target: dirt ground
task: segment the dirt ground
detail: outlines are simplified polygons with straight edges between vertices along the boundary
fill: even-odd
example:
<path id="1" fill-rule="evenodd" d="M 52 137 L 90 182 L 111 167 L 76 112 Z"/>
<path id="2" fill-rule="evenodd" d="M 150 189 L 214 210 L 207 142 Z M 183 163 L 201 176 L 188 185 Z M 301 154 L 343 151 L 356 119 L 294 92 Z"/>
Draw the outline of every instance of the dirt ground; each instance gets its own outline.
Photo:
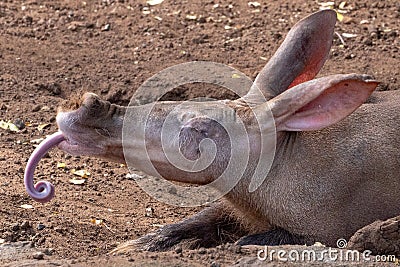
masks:
<path id="1" fill-rule="evenodd" d="M 227 244 L 216 248 L 160 253 L 140 252 L 119 256 L 105 255 L 123 241 L 137 238 L 166 224 L 176 222 L 193 214 L 201 208 L 178 208 L 159 203 L 143 192 L 127 174 L 126 166 L 85 157 L 71 157 L 56 149 L 41 161 L 36 172 L 36 179 L 50 179 L 56 187 L 56 197 L 50 203 L 42 204 L 32 201 L 25 191 L 23 183 L 24 167 L 34 148 L 35 140 L 57 131 L 55 120 L 57 107 L 63 100 L 86 91 L 91 91 L 114 103 L 127 104 L 135 90 L 148 78 L 167 67 L 190 61 L 203 60 L 227 64 L 254 78 L 274 52 L 292 25 L 301 18 L 319 9 L 321 5 L 316 1 L 261 1 L 250 4 L 246 1 L 189 0 L 185 1 L 166 0 L 160 4 L 151 6 L 144 0 L 98 0 L 94 1 L 62 0 L 2 0 L 0 4 L 0 121 L 11 122 L 20 127 L 20 132 L 0 129 L 0 261 L 3 266 L 167 266 L 225 266 L 235 264 L 242 266 L 262 264 L 254 260 L 257 250 Z M 342 7 L 344 18 L 337 25 L 335 30 L 340 35 L 344 34 L 344 46 L 336 34 L 329 59 L 320 75 L 353 72 L 370 74 L 380 81 L 379 90 L 395 90 L 400 88 L 399 71 L 399 32 L 400 4 L 394 0 L 386 1 L 363 0 L 346 2 Z M 225 98 L 224 94 L 216 90 L 207 90 L 207 86 L 193 87 L 187 86 L 170 95 L 170 99 L 182 99 L 198 95 Z M 70 184 L 73 169 L 91 172 L 83 185 Z M 58 168 L 57 163 L 65 163 L 65 168 Z M 337 0 L 335 8 L 342 4 Z M 281 264 L 272 261 L 271 266 Z"/>

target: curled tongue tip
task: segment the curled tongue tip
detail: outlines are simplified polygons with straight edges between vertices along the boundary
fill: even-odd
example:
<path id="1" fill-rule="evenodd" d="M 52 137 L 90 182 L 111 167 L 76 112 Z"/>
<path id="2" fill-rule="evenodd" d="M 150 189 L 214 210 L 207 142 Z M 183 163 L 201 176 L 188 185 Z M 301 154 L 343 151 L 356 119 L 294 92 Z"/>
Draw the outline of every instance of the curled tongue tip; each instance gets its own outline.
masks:
<path id="1" fill-rule="evenodd" d="M 54 197 L 55 193 L 55 189 L 53 185 L 49 182 L 45 181 L 39 181 L 35 186 L 33 181 L 34 175 L 34 171 L 38 163 L 43 156 L 53 147 L 57 145 L 65 139 L 61 132 L 56 132 L 50 136 L 40 143 L 38 147 L 34 150 L 29 159 L 27 165 L 25 169 L 24 180 L 25 187 L 29 195 L 36 201 L 43 203 L 50 201 Z"/>

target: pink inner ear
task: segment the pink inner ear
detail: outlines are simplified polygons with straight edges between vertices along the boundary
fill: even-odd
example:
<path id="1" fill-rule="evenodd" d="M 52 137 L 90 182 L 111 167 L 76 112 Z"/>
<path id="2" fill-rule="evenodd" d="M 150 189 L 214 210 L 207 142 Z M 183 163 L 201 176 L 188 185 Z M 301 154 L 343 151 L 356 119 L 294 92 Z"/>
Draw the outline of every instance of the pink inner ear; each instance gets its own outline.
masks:
<path id="1" fill-rule="evenodd" d="M 367 83 L 360 81 L 348 80 L 339 83 L 326 90 L 315 99 L 297 111 L 286 120 L 282 129 L 288 131 L 303 131 L 318 130 L 336 123 L 349 115 L 363 103 L 365 102 L 368 97 L 376 87 L 377 83 Z"/>
<path id="2" fill-rule="evenodd" d="M 310 44 L 312 53 L 309 57 L 307 62 L 305 62 L 305 67 L 302 71 L 292 82 L 289 86 L 288 89 L 297 85 L 313 79 L 318 73 L 327 59 L 328 55 L 327 51 L 329 51 L 330 44 L 331 40 L 329 40 L 329 45 L 326 46 L 328 47 L 323 47 L 320 43 L 314 42 Z"/>

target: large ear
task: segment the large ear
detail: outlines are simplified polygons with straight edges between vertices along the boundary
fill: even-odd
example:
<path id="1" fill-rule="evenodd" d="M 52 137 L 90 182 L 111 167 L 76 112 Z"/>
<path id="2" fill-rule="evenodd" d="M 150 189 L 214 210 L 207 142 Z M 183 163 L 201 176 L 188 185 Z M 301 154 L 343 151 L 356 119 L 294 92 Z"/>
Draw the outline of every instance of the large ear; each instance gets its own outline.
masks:
<path id="1" fill-rule="evenodd" d="M 257 101 L 257 86 L 268 100 L 287 89 L 303 82 L 313 79 L 322 67 L 328 56 L 332 42 L 334 28 L 336 21 L 336 12 L 332 10 L 324 10 L 315 13 L 299 21 L 288 33 L 284 41 L 267 64 L 258 75 L 253 86 L 244 98 L 251 102 Z"/>
<path id="2" fill-rule="evenodd" d="M 341 120 L 350 114 L 366 101 L 369 96 L 374 90 L 379 83 L 371 79 L 371 77 L 366 75 L 349 74 L 347 75 L 334 75 L 312 80 L 298 85 L 259 106 L 268 105 L 271 110 L 274 117 L 277 131 L 303 131 L 318 130 L 331 125 Z"/>

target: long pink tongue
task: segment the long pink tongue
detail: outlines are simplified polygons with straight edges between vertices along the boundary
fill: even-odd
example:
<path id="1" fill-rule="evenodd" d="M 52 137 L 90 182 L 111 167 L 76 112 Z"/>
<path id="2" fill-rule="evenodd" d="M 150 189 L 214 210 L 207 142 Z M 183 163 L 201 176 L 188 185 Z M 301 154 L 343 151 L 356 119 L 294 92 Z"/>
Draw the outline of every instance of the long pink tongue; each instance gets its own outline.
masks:
<path id="1" fill-rule="evenodd" d="M 24 180 L 25 187 L 29 195 L 36 201 L 43 203 L 50 201 L 55 195 L 55 190 L 54 185 L 47 181 L 40 181 L 34 185 L 33 179 L 34 171 L 37 165 L 40 160 L 51 148 L 55 146 L 61 142 L 65 139 L 61 132 L 56 132 L 41 142 L 31 155 L 28 161 L 27 165 L 25 169 Z"/>

